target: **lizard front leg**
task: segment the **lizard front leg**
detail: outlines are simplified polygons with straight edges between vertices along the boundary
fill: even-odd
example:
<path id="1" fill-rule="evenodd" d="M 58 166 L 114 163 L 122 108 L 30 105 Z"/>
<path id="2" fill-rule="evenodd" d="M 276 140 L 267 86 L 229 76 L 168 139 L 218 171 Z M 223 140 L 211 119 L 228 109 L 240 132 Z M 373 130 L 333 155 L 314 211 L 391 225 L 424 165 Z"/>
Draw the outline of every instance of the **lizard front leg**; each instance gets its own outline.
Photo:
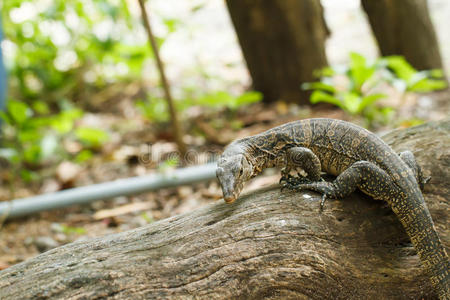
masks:
<path id="1" fill-rule="evenodd" d="M 371 162 L 365 161 L 358 161 L 352 165 L 343 172 L 332 182 L 321 181 L 321 182 L 302 183 L 292 186 L 293 189 L 300 190 L 311 190 L 323 194 L 322 200 L 320 204 L 321 211 L 327 198 L 335 198 L 333 199 L 343 198 L 350 194 L 358 188 L 365 193 L 376 199 L 389 201 L 395 193 L 398 193 L 398 188 L 394 185 L 392 180 L 386 172 Z"/>
<path id="2" fill-rule="evenodd" d="M 279 183 L 285 182 L 285 186 L 296 184 L 303 182 L 312 182 L 321 180 L 320 173 L 321 175 L 321 164 L 319 159 L 310 149 L 302 147 L 293 147 L 286 150 L 286 155 L 285 166 L 281 172 L 282 176 Z M 293 170 L 297 171 L 298 177 L 294 179 L 289 173 Z M 307 175 L 305 179 L 299 173 L 300 169 L 304 171 Z"/>
<path id="3" fill-rule="evenodd" d="M 416 160 L 412 152 L 410 151 L 403 151 L 398 154 L 402 160 L 406 163 L 413 172 L 415 175 L 417 181 L 421 190 L 423 190 L 425 184 L 429 181 L 431 177 L 428 177 L 424 178 L 423 175 L 421 168 L 419 164 L 417 164 Z"/>

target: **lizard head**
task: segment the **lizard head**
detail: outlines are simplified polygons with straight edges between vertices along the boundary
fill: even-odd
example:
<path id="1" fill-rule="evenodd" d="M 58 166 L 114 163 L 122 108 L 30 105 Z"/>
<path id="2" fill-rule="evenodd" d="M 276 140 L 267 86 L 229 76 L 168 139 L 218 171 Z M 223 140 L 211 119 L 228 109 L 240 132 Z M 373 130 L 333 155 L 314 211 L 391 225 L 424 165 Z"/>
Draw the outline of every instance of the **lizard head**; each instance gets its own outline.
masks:
<path id="1" fill-rule="evenodd" d="M 218 166 L 216 171 L 216 175 L 218 179 L 221 186 L 225 202 L 231 203 L 236 200 L 242 190 L 244 184 L 247 180 L 251 178 L 252 168 L 250 164 L 243 154 L 236 154 L 236 155 L 224 157 L 221 157 L 218 162 Z"/>

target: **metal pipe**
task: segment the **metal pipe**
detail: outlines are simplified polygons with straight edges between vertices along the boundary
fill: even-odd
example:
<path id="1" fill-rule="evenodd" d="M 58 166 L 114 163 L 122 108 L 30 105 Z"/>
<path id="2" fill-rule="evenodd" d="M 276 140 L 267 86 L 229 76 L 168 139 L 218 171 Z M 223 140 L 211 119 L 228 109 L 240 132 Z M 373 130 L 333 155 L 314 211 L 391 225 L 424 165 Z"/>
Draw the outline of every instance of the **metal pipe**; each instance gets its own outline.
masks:
<path id="1" fill-rule="evenodd" d="M 90 185 L 47 194 L 1 202 L 0 203 L 0 219 L 8 219 L 23 216 L 34 213 L 53 209 L 65 207 L 75 204 L 84 204 L 99 200 L 111 198 L 119 196 L 124 196 L 146 192 L 158 189 L 190 184 L 213 179 L 215 176 L 216 162 L 203 165 L 190 167 L 175 170 L 169 174 L 155 174 L 143 176 L 120 179 L 114 181 Z"/>

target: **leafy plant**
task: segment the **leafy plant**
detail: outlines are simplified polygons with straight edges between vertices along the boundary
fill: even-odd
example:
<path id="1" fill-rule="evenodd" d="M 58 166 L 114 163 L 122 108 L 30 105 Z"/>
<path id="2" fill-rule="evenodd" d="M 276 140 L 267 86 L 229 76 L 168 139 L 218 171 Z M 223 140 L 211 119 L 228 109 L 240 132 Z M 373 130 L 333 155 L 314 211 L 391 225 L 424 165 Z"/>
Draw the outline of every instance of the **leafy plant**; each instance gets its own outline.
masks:
<path id="1" fill-rule="evenodd" d="M 147 120 L 158 122 L 165 122 L 169 120 L 169 115 L 166 101 L 164 99 L 156 98 L 150 98 L 146 100 L 140 100 L 136 102 L 136 106 Z"/>
<path id="2" fill-rule="evenodd" d="M 362 115 L 370 126 L 376 121 L 385 120 L 390 116 L 391 108 L 383 108 L 376 105 L 377 101 L 387 96 L 376 92 L 372 94 L 368 92 L 372 86 L 376 84 L 375 74 L 379 68 L 378 62 L 369 63 L 362 55 L 352 52 L 350 55 L 350 64 L 342 68 L 325 68 L 320 72 L 321 78 L 319 82 L 307 83 L 303 84 L 302 88 L 308 90 L 314 90 L 311 95 L 310 100 L 313 104 L 321 102 L 329 103 L 337 106 L 352 115 Z M 345 78 L 346 86 L 335 86 L 333 79 L 338 76 Z"/>
<path id="3" fill-rule="evenodd" d="M 84 234 L 87 232 L 85 228 L 81 227 L 75 227 L 63 224 L 57 223 L 53 223 L 52 226 L 52 228 L 54 231 L 66 234 Z"/>
<path id="4" fill-rule="evenodd" d="M 390 82 L 398 89 L 402 91 L 413 92 L 428 92 L 436 90 L 443 89 L 447 87 L 446 81 L 441 79 L 444 77 L 443 71 L 438 69 L 422 71 L 418 71 L 408 63 L 404 57 L 400 56 L 391 56 L 380 59 L 380 63 L 387 68 L 389 72 L 385 74 L 385 78 Z"/>
<path id="5" fill-rule="evenodd" d="M 223 91 L 216 91 L 196 98 L 179 100 L 175 102 L 177 110 L 181 112 L 192 106 L 197 105 L 215 109 L 227 108 L 233 112 L 242 106 L 261 101 L 262 99 L 262 94 L 254 91 L 247 92 L 239 96 L 234 96 L 227 92 Z M 152 97 L 147 100 L 141 100 L 136 102 L 136 107 L 139 109 L 146 119 L 156 122 L 166 122 L 169 118 L 168 110 L 165 99 L 155 98 Z"/>
<path id="6" fill-rule="evenodd" d="M 397 56 L 391 56 L 382 58 L 372 62 L 368 62 L 362 55 L 352 52 L 350 55 L 350 65 L 342 67 L 326 68 L 319 71 L 317 75 L 321 78 L 319 82 L 303 83 L 302 88 L 306 90 L 313 90 L 309 101 L 314 104 L 321 102 L 329 103 L 337 106 L 352 115 L 361 115 L 365 120 L 370 128 L 375 123 L 385 123 L 389 121 L 393 113 L 393 108 L 389 107 L 384 107 L 378 104 L 379 100 L 387 96 L 381 93 L 372 93 L 371 90 L 377 85 L 384 82 L 389 83 L 401 92 L 420 92 L 446 88 L 446 82 L 438 78 L 442 78 L 442 72 L 438 70 L 426 71 L 416 71 L 403 57 Z M 344 80 L 346 84 L 342 86 L 335 83 L 339 78 Z"/>
<path id="7" fill-rule="evenodd" d="M 32 100 L 46 99 L 46 103 L 58 103 L 63 95 L 69 99 L 78 98 L 90 91 L 92 92 L 108 84 L 128 78 L 140 78 L 143 60 L 152 56 L 145 40 L 132 39 L 132 30 L 140 25 L 140 20 L 131 16 L 125 0 L 110 1 L 106 0 L 88 1 L 80 0 L 66 1 L 62 0 L 42 1 L 9 0 L 0 3 L 6 40 L 5 54 L 7 58 L 10 77 L 10 92 L 15 99 L 24 101 L 30 104 Z M 168 21 L 166 26 L 174 28 L 173 22 Z M 125 38 L 128 42 L 124 43 Z"/>
<path id="8" fill-rule="evenodd" d="M 87 147 L 92 148 L 99 148 L 102 143 L 107 141 L 109 138 L 108 134 L 104 131 L 96 128 L 82 127 L 75 129 L 75 134 L 78 139 Z"/>
<path id="9" fill-rule="evenodd" d="M 195 104 L 215 108 L 226 107 L 233 111 L 242 106 L 261 101 L 262 99 L 262 93 L 254 91 L 247 92 L 239 96 L 234 96 L 227 92 L 223 91 L 218 91 L 211 93 L 207 94 L 199 98 L 194 101 Z"/>
<path id="10" fill-rule="evenodd" d="M 154 220 L 151 214 L 147 212 L 144 212 L 140 214 L 141 218 L 145 220 L 144 221 L 148 224 L 153 223 L 154 221 Z"/>
<path id="11" fill-rule="evenodd" d="M 23 102 L 15 100 L 10 100 L 7 104 L 6 111 L 0 113 L 0 118 L 4 121 L 2 125 L 2 142 L 0 146 L 0 157 L 6 160 L 10 163 L 13 177 L 18 176 L 27 181 L 33 180 L 38 178 L 33 170 L 37 169 L 48 163 L 57 163 L 63 159 L 71 157 L 61 144 L 66 139 L 77 140 L 83 144 L 86 148 L 96 148 L 109 137 L 102 130 L 84 127 L 76 128 L 75 122 L 84 114 L 81 110 L 70 106 L 65 107 L 61 112 L 51 115 L 45 103 L 38 101 L 33 102 L 31 106 Z M 88 149 L 83 149 L 74 159 L 79 162 L 84 161 L 90 158 L 91 154 Z"/>
<path id="12" fill-rule="evenodd" d="M 159 172 L 164 173 L 171 169 L 172 169 L 178 165 L 179 163 L 179 158 L 177 157 L 169 157 L 169 158 L 160 163 L 158 167 Z"/>

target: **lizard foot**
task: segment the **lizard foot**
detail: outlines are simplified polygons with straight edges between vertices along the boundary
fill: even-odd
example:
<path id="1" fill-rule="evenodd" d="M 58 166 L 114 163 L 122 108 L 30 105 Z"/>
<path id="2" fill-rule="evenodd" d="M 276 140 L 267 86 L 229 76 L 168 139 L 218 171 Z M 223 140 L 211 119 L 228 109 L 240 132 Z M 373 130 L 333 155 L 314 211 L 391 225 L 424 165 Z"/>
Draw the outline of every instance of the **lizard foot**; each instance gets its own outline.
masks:
<path id="1" fill-rule="evenodd" d="M 333 189 L 333 184 L 329 182 L 323 180 L 315 182 L 309 181 L 307 178 L 305 183 L 305 181 L 299 182 L 301 183 L 292 184 L 289 188 L 297 191 L 301 191 L 308 190 L 316 192 L 322 194 L 322 196 L 320 204 L 320 211 L 323 211 L 324 206 L 327 199 L 332 198 L 336 198 L 336 196 Z"/>
<path id="2" fill-rule="evenodd" d="M 301 188 L 300 186 L 303 184 L 307 184 L 312 183 L 312 181 L 305 177 L 296 177 L 289 175 L 288 174 L 287 178 L 283 178 L 283 176 L 280 180 L 281 187 L 281 191 L 282 191 L 286 188 L 290 190 L 300 190 Z"/>

